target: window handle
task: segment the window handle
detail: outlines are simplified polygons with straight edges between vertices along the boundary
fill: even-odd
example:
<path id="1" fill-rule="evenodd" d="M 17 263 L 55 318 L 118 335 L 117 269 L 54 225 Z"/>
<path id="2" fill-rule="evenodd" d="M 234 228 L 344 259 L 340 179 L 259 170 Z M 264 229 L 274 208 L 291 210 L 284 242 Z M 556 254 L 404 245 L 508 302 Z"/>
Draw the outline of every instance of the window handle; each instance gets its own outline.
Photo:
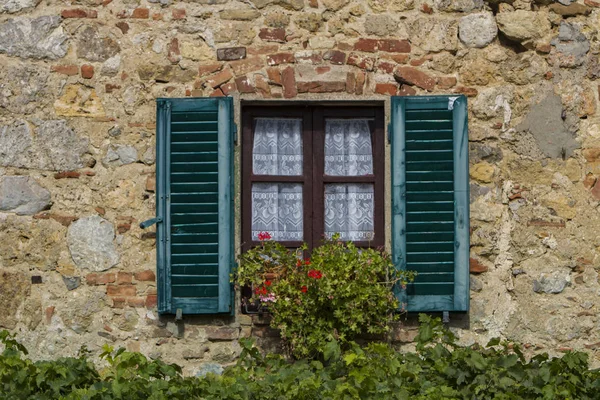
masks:
<path id="1" fill-rule="evenodd" d="M 139 225 L 141 229 L 145 229 L 155 224 L 159 223 L 163 221 L 162 217 L 155 217 L 157 218 L 153 218 L 140 223 Z"/>

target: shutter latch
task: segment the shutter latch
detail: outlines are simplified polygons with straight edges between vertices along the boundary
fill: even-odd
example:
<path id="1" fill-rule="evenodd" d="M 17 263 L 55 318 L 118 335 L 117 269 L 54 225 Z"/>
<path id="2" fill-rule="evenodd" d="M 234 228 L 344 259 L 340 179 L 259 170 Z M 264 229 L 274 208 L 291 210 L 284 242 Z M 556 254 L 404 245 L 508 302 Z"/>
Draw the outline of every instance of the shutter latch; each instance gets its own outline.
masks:
<path id="1" fill-rule="evenodd" d="M 162 222 L 164 220 L 160 217 L 155 217 L 157 218 L 153 218 L 140 223 L 139 225 L 141 229 L 145 229 L 155 224 Z"/>

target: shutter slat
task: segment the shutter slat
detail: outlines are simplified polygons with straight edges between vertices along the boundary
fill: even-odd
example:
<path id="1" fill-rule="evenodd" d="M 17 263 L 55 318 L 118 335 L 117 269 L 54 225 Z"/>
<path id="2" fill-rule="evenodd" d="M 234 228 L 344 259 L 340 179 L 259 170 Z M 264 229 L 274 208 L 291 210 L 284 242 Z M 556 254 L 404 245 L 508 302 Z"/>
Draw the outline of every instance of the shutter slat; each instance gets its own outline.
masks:
<path id="1" fill-rule="evenodd" d="M 435 150 L 453 150 L 453 143 L 452 139 L 442 139 L 440 140 L 416 140 L 406 141 L 406 150 L 410 151 L 413 150 L 420 150 L 424 151 Z"/>
<path id="2" fill-rule="evenodd" d="M 183 285 L 192 284 L 209 285 L 213 285 L 218 284 L 218 275 L 182 275 L 172 274 L 172 284 L 176 285 L 180 284 Z"/>
<path id="3" fill-rule="evenodd" d="M 413 283 L 407 286 L 407 291 L 409 296 L 416 296 L 423 295 L 421 296 L 444 295 L 454 295 L 454 285 L 449 283 Z"/>
<path id="4" fill-rule="evenodd" d="M 218 158 L 218 152 L 196 152 L 191 151 L 187 152 L 171 152 L 171 161 L 174 162 L 213 162 L 211 163 L 217 162 Z"/>
<path id="5" fill-rule="evenodd" d="M 179 254 L 194 253 L 209 253 L 213 254 L 218 252 L 218 246 L 213 243 L 205 244 L 198 244 L 176 243 L 172 243 L 171 246 L 176 249 Z"/>
<path id="6" fill-rule="evenodd" d="M 200 298 L 209 297 L 214 297 L 218 296 L 219 287 L 218 284 L 206 285 L 198 285 L 188 283 L 184 284 L 172 284 L 172 291 L 173 297 L 195 297 Z"/>
<path id="7" fill-rule="evenodd" d="M 218 132 L 218 123 L 215 119 L 210 121 L 196 121 L 176 122 L 172 122 L 172 133 L 175 134 L 182 132 L 198 133 L 202 133 L 202 134 L 210 132 Z"/>
<path id="8" fill-rule="evenodd" d="M 451 199 L 450 201 L 406 201 L 406 208 L 408 212 L 417 211 L 454 211 L 454 203 Z"/>
<path id="9" fill-rule="evenodd" d="M 206 234 L 202 233 L 175 233 L 171 235 L 172 243 L 216 243 L 218 240 L 218 235 L 213 233 Z"/>
<path id="10" fill-rule="evenodd" d="M 209 264 L 196 264 L 172 264 L 172 275 L 189 275 L 196 276 L 200 275 L 209 276 L 218 275 L 218 266 L 214 265 L 213 263 Z"/>
<path id="11" fill-rule="evenodd" d="M 179 202 L 181 203 L 172 204 L 171 207 L 172 212 L 177 213 L 184 213 L 191 212 L 189 213 L 198 212 L 214 212 L 218 213 L 218 202 L 198 203 L 193 203 Z"/>
<path id="12" fill-rule="evenodd" d="M 172 123 L 186 122 L 209 121 L 215 121 L 218 117 L 218 113 L 215 111 L 208 111 L 204 112 L 173 112 L 171 119 Z"/>
<path id="13" fill-rule="evenodd" d="M 453 283 L 454 279 L 454 274 L 451 270 L 450 272 L 437 272 L 433 273 L 425 272 L 418 274 L 415 280 L 415 283 Z"/>

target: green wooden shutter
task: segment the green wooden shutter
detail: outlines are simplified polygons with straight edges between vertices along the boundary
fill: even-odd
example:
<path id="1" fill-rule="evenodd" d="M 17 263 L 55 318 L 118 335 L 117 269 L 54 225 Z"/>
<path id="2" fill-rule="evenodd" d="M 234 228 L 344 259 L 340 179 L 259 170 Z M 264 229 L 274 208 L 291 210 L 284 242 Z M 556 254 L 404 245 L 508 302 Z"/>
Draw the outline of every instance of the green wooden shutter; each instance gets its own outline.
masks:
<path id="1" fill-rule="evenodd" d="M 186 99 L 157 99 L 157 217 L 159 221 L 157 229 L 157 252 L 158 310 L 162 313 L 176 313 L 179 308 L 184 314 L 232 313 L 232 289 L 229 276 L 233 260 L 233 110 L 231 98 L 190 98 Z"/>
<path id="2" fill-rule="evenodd" d="M 467 311 L 469 306 L 469 195 L 467 105 L 465 96 L 424 96 L 420 97 L 392 97 L 392 220 L 393 260 L 398 269 L 418 271 L 417 278 L 403 291 L 397 288 L 396 293 L 408 311 Z"/>

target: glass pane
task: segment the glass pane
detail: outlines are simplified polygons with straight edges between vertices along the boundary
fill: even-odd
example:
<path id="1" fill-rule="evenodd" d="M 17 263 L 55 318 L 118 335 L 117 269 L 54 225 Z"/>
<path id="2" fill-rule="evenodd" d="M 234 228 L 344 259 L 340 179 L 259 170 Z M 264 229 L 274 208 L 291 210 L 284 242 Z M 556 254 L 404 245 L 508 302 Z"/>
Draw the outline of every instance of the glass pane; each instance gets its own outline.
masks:
<path id="1" fill-rule="evenodd" d="M 373 161 L 371 135 L 368 120 L 364 119 L 326 119 L 325 124 L 325 174 L 332 176 L 352 176 L 373 175 Z"/>
<path id="2" fill-rule="evenodd" d="M 253 173 L 257 175 L 303 175 L 302 163 L 303 159 L 302 152 L 303 145 L 302 140 L 302 119 L 257 118 L 255 121 L 255 127 L 253 149 Z"/>
<path id="3" fill-rule="evenodd" d="M 366 241 L 373 240 L 374 236 L 374 184 L 325 184 L 325 237 L 330 238 L 334 233 L 339 233 L 342 241 Z"/>
<path id="4" fill-rule="evenodd" d="M 261 232 L 269 232 L 273 240 L 282 241 L 303 241 L 303 196 L 301 184 L 265 183 L 256 183 L 252 185 L 252 211 L 251 234 L 253 240 L 258 240 L 258 234 Z"/>

